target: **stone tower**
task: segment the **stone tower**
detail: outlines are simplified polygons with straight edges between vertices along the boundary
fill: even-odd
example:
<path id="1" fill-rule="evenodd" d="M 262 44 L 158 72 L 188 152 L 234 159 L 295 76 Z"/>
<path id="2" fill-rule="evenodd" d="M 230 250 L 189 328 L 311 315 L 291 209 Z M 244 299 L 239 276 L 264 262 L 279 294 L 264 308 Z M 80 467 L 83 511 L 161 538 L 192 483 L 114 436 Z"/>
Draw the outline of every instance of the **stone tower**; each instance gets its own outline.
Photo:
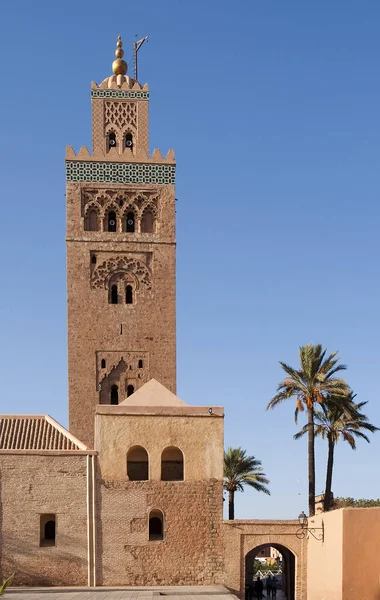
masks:
<path id="1" fill-rule="evenodd" d="M 119 37 L 112 67 L 114 74 L 98 85 L 92 82 L 92 154 L 83 146 L 77 154 L 68 146 L 66 155 L 68 333 L 69 403 L 70 431 L 88 446 L 93 447 L 95 406 L 99 404 L 118 404 L 153 377 L 174 393 L 176 389 L 175 258 L 175 155 L 171 150 L 164 159 L 158 149 L 149 157 L 148 87 L 127 76 L 127 66 L 123 58 L 122 42 Z"/>

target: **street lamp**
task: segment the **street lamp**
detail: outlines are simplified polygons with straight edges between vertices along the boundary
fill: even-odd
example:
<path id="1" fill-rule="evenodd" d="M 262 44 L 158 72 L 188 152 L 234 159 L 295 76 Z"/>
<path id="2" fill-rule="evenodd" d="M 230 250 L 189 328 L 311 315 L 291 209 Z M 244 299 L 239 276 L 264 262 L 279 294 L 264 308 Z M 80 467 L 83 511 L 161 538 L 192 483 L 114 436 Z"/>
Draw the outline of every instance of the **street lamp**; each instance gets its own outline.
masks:
<path id="1" fill-rule="evenodd" d="M 322 520 L 322 527 L 319 528 L 315 527 L 308 527 L 308 519 L 304 511 L 302 511 L 298 518 L 300 526 L 300 529 L 296 532 L 296 536 L 300 539 L 308 539 L 310 533 L 317 541 L 324 541 L 324 526 Z"/>

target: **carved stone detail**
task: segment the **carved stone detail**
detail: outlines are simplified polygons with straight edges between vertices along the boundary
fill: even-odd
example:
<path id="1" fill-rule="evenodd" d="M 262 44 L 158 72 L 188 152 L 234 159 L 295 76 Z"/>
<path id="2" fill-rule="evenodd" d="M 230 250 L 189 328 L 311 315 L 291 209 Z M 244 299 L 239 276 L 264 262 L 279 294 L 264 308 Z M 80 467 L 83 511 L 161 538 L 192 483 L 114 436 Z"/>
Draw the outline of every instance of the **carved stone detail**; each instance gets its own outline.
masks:
<path id="1" fill-rule="evenodd" d="M 115 255 L 106 259 L 94 269 L 91 278 L 91 288 L 94 289 L 108 288 L 109 282 L 112 277 L 117 274 L 130 274 L 134 279 L 138 290 L 141 284 L 146 290 L 152 290 L 152 279 L 150 270 L 144 262 L 139 258 L 122 255 Z"/>
<path id="2" fill-rule="evenodd" d="M 114 125 L 122 130 L 128 125 L 135 129 L 137 128 L 137 104 L 134 102 L 123 102 L 105 101 L 104 105 L 105 111 L 105 126 L 109 125 Z"/>

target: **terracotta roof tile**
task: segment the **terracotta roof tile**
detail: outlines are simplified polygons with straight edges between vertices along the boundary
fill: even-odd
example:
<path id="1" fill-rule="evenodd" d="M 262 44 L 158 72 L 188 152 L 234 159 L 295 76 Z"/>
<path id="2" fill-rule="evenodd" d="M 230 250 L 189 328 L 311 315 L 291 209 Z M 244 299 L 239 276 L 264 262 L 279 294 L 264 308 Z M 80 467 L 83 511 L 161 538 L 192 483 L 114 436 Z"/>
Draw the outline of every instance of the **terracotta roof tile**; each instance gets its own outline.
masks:
<path id="1" fill-rule="evenodd" d="M 86 446 L 77 439 L 48 415 L 0 415 L 0 450 L 87 450 Z"/>

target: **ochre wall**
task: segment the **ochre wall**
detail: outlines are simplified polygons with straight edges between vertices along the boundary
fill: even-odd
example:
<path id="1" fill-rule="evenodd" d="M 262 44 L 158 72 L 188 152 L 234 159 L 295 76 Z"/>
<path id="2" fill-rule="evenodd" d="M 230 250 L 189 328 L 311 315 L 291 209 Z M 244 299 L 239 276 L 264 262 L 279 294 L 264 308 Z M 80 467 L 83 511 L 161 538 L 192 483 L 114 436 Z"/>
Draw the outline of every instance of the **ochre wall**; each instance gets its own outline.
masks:
<path id="1" fill-rule="evenodd" d="M 342 568 L 343 546 L 343 509 L 334 511 L 318 515 L 309 519 L 309 527 L 320 527 L 324 526 L 324 542 L 316 540 L 311 534 L 308 541 L 308 582 L 307 589 L 308 591 L 307 600 L 351 600 L 350 596 L 342 596 L 342 586 L 343 572 Z"/>
<path id="2" fill-rule="evenodd" d="M 149 478 L 158 482 L 161 478 L 161 453 L 166 447 L 175 446 L 182 450 L 184 457 L 184 475 L 186 481 L 207 481 L 211 479 L 222 481 L 223 475 L 223 418 L 219 415 L 209 415 L 207 407 L 198 410 L 204 415 L 194 416 L 188 413 L 178 417 L 175 410 L 165 409 L 164 415 L 153 415 L 151 409 L 147 408 L 147 414 L 123 414 L 123 407 L 98 407 L 96 418 L 96 449 L 99 453 L 99 461 L 101 476 L 108 479 L 128 480 L 126 467 L 128 450 L 135 445 L 143 446 L 149 454 Z M 111 414 L 101 414 L 102 410 Z"/>
<path id="3" fill-rule="evenodd" d="M 380 508 L 348 508 L 338 511 L 343 513 L 343 600 L 378 600 L 380 596 Z"/>
<path id="4" fill-rule="evenodd" d="M 223 417 L 209 414 L 205 407 L 203 416 L 179 416 L 111 414 L 97 414 L 96 447 L 99 451 L 98 500 L 97 511 L 102 513 L 102 519 L 98 522 L 97 539 L 99 557 L 97 575 L 99 585 L 191 585 L 195 584 L 204 585 L 223 582 L 222 508 L 223 442 Z M 127 476 L 126 459 L 128 449 L 136 444 L 145 447 L 149 454 L 150 464 L 150 481 L 129 481 Z M 184 454 L 184 481 L 160 482 L 162 450 L 169 446 L 178 446 Z M 153 509 L 162 510 L 164 517 L 164 541 L 149 541 L 148 530 L 149 513 Z M 98 407 L 98 410 L 123 411 L 123 406 Z M 176 409 L 164 409 L 167 413 Z"/>
<path id="5" fill-rule="evenodd" d="M 87 585 L 88 575 L 87 550 L 86 468 L 86 455 L 72 455 L 0 454 L 0 573 L 3 578 L 15 572 L 14 584 L 19 585 Z M 56 514 L 56 547 L 40 547 L 40 517 L 42 513 Z"/>
<path id="6" fill-rule="evenodd" d="M 253 549 L 264 544 L 283 546 L 295 555 L 295 600 L 306 600 L 307 556 L 307 541 L 296 536 L 299 525 L 297 521 L 285 521 L 235 520 L 223 522 L 225 584 L 230 590 L 241 598 L 245 598 L 245 557 Z"/>

